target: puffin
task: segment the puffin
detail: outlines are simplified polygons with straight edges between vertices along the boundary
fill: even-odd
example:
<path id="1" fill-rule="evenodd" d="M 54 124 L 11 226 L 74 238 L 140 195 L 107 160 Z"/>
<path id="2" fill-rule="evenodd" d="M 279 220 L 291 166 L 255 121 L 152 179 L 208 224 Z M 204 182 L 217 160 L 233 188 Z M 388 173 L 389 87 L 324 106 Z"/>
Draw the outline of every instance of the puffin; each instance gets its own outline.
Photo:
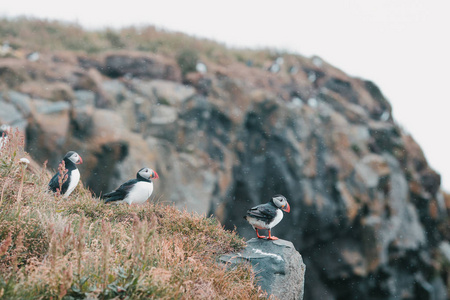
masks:
<path id="1" fill-rule="evenodd" d="M 80 177 L 80 173 L 77 167 L 78 164 L 82 164 L 83 162 L 82 158 L 77 152 L 73 151 L 69 151 L 64 157 L 61 163 L 64 162 L 67 173 L 67 180 L 63 183 L 61 188 L 59 183 L 60 173 L 58 172 L 53 176 L 48 185 L 48 189 L 53 192 L 58 192 L 59 188 L 60 189 L 59 193 L 63 195 L 64 198 L 66 198 L 71 194 L 78 184 Z"/>
<path id="2" fill-rule="evenodd" d="M 261 239 L 266 238 L 266 236 L 259 236 L 258 229 L 268 230 L 268 240 L 277 240 L 278 238 L 271 235 L 271 229 L 279 223 L 283 218 L 283 211 L 290 213 L 290 206 L 286 198 L 282 195 L 278 194 L 273 196 L 271 200 L 267 203 L 256 206 L 248 210 L 246 215 L 244 217 L 250 224 L 256 232 L 257 237 Z"/>
<path id="3" fill-rule="evenodd" d="M 153 191 L 153 183 L 151 179 L 158 179 L 159 177 L 156 171 L 155 171 L 150 168 L 144 167 L 137 172 L 136 179 L 132 179 L 127 181 L 121 185 L 115 190 L 111 192 L 107 193 L 101 197 L 105 199 L 105 203 L 113 202 L 120 203 L 126 202 L 130 205 L 134 203 L 135 204 L 141 204 L 145 202 L 151 195 Z"/>

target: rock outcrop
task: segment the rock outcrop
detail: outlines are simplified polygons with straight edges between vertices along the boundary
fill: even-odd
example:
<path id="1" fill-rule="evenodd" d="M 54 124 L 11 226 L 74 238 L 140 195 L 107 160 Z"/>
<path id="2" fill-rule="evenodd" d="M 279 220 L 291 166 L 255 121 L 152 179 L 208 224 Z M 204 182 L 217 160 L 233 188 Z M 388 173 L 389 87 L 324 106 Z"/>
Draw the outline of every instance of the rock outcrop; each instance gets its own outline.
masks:
<path id="1" fill-rule="evenodd" d="M 39 162 L 48 161 L 48 166 L 55 169 L 62 155 L 71 149 L 81 154 L 85 162 L 80 169 L 84 183 L 96 194 L 115 188 L 124 180 L 134 177 L 137 170 L 146 165 L 157 170 L 162 180 L 155 182 L 154 200 L 169 201 L 183 208 L 205 214 L 214 214 L 228 229 L 236 228 L 243 237 L 253 236 L 252 228 L 241 219 L 248 208 L 267 201 L 275 193 L 285 194 L 291 205 L 291 213 L 273 230 L 277 236 L 291 241 L 302 254 L 309 271 L 305 281 L 305 299 L 409 299 L 424 295 L 422 299 L 441 299 L 446 297 L 444 280 L 449 274 L 448 266 L 443 263 L 438 248 L 448 236 L 448 206 L 440 189 L 440 176 L 430 168 L 419 146 L 394 120 L 391 106 L 373 82 L 349 76 L 317 57 L 286 56 L 276 72 L 228 60 L 224 63 L 201 57 L 207 68 L 206 72 L 183 73 L 173 57 L 145 53 L 120 51 L 93 55 L 64 53 L 41 53 L 37 61 L 15 58 L 0 59 L 0 121 L 25 130 L 27 151 Z"/>
<path id="2" fill-rule="evenodd" d="M 221 256 L 220 260 L 231 268 L 243 262 L 249 262 L 257 276 L 258 285 L 269 295 L 274 295 L 277 299 L 296 300 L 302 300 L 304 292 L 304 282 L 306 266 L 303 262 L 301 255 L 296 250 L 294 246 L 291 242 L 283 240 L 270 241 L 253 238 L 247 242 L 247 247 L 240 252 Z"/>

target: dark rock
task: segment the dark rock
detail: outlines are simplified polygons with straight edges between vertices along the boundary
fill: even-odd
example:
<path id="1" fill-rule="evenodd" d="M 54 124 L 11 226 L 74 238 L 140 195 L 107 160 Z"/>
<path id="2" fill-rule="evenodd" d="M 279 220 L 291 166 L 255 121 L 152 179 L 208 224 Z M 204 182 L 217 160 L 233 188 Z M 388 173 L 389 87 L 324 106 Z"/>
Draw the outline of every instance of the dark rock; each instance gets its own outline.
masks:
<path id="1" fill-rule="evenodd" d="M 77 56 L 78 63 L 82 68 L 87 69 L 87 70 L 92 68 L 94 69 L 98 69 L 102 68 L 102 64 L 100 60 L 87 56 L 79 56 L 78 58 Z"/>
<path id="2" fill-rule="evenodd" d="M 428 300 L 432 300 L 436 299 L 433 286 L 425 280 L 422 276 L 418 274 L 415 279 L 415 288 L 414 293 L 418 298 L 419 299 Z"/>
<path id="3" fill-rule="evenodd" d="M 198 72 L 193 72 L 186 74 L 186 75 L 183 81 L 184 84 L 191 85 L 195 87 L 198 93 L 204 96 L 208 96 L 212 91 L 212 80 L 204 75 Z"/>
<path id="4" fill-rule="evenodd" d="M 437 193 L 440 187 L 441 183 L 441 178 L 440 174 L 439 174 L 434 171 L 430 169 L 428 169 L 421 172 L 421 182 L 423 186 L 426 191 L 433 195 Z"/>
<path id="5" fill-rule="evenodd" d="M 384 96 L 378 86 L 374 83 L 370 81 L 364 81 L 364 83 L 365 87 L 370 94 L 374 100 L 378 102 L 376 106 L 375 105 L 371 112 L 371 116 L 376 119 L 380 119 L 383 115 L 384 113 L 388 113 L 389 118 L 385 120 L 392 120 L 392 109 L 390 104 Z"/>
<path id="6" fill-rule="evenodd" d="M 112 175 L 117 164 L 121 162 L 128 154 L 128 150 L 129 146 L 126 141 L 115 141 L 102 144 L 96 153 L 95 158 L 96 163 L 90 171 L 90 175 L 85 180 L 86 184 L 91 187 L 92 191 L 97 195 L 99 195 L 103 192 L 110 190 L 109 188 Z"/>
<path id="7" fill-rule="evenodd" d="M 180 70 L 175 67 L 175 62 L 170 62 L 149 54 L 144 55 L 116 54 L 112 54 L 105 57 L 105 66 L 100 68 L 100 71 L 104 74 L 110 77 L 115 78 L 124 76 L 128 74 L 132 77 L 155 79 L 164 79 L 178 81 L 180 80 L 181 76 Z"/>
<path id="8" fill-rule="evenodd" d="M 237 264 L 244 262 L 250 262 L 257 277 L 258 285 L 270 295 L 274 296 L 278 299 L 303 299 L 304 287 L 304 282 L 306 267 L 300 254 L 296 251 L 294 246 L 291 242 L 282 240 L 271 241 L 253 238 L 247 242 L 247 247 L 242 251 L 238 253 L 224 255 L 220 257 L 221 261 L 233 267 Z"/>
<path id="9" fill-rule="evenodd" d="M 343 80 L 338 78 L 330 78 L 330 79 L 326 81 L 324 86 L 329 89 L 341 95 L 351 102 L 352 103 L 358 103 L 358 96 L 352 88 L 351 83 L 348 81 Z"/>
<path id="10" fill-rule="evenodd" d="M 307 74 L 308 80 L 317 87 L 318 86 L 318 82 L 320 82 L 322 78 L 323 78 L 327 75 L 321 70 L 316 68 L 304 67 L 303 66 L 303 71 Z"/>
<path id="11" fill-rule="evenodd" d="M 71 123 L 73 128 L 73 132 L 74 136 L 78 138 L 83 139 L 87 138 L 93 134 L 93 121 L 92 117 L 94 112 L 95 102 L 95 93 L 90 91 L 80 90 L 75 92 L 75 101 L 71 116 Z"/>
<path id="12" fill-rule="evenodd" d="M 441 277 L 436 276 L 432 281 L 431 283 L 433 292 L 433 296 L 434 296 L 433 300 L 444 300 L 448 299 L 448 292 L 446 286 L 444 282 Z"/>
<path id="13" fill-rule="evenodd" d="M 304 283 L 305 290 L 304 295 L 304 299 L 315 299 L 328 300 L 332 300 L 336 299 L 333 292 L 330 288 L 330 286 L 326 285 L 321 277 L 321 270 L 314 266 L 312 262 L 305 256 L 304 257 L 305 263 L 308 267 L 308 272 L 306 277 L 305 275 L 305 285 Z"/>

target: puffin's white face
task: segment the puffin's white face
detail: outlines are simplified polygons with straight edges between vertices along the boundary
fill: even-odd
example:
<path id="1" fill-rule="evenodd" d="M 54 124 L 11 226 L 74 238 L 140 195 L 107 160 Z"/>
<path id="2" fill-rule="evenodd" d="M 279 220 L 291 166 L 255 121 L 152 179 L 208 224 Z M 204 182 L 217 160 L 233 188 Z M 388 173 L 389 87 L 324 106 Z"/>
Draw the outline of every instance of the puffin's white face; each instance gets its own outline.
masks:
<path id="1" fill-rule="evenodd" d="M 277 195 L 272 198 L 272 199 L 275 205 L 279 208 L 283 210 L 283 211 L 290 212 L 290 208 L 289 204 L 284 196 L 280 195 Z"/>
<path id="2" fill-rule="evenodd" d="M 146 179 L 151 179 L 155 178 L 155 179 L 159 178 L 158 174 L 153 170 L 149 168 L 143 168 L 138 171 L 138 175 Z"/>
<path id="3" fill-rule="evenodd" d="M 79 155 L 79 154 L 73 151 L 71 151 L 67 153 L 65 157 L 69 159 L 69 160 L 75 164 L 81 164 L 83 163 L 82 159 Z"/>

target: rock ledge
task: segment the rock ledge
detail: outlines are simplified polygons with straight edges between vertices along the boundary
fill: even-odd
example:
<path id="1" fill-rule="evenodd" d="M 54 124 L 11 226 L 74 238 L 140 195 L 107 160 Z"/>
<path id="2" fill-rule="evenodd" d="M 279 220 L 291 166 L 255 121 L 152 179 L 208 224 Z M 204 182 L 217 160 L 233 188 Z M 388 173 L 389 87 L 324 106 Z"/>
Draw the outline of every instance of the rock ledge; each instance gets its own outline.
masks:
<path id="1" fill-rule="evenodd" d="M 295 248 L 291 241 L 281 240 L 272 241 L 253 238 L 247 242 L 247 247 L 238 253 L 232 254 L 227 254 L 220 257 L 221 262 L 229 264 L 232 266 L 247 261 L 251 263 L 254 270 L 257 275 L 258 283 L 268 294 L 280 299 L 303 299 L 304 287 L 304 279 L 306 267 L 299 252 Z"/>

